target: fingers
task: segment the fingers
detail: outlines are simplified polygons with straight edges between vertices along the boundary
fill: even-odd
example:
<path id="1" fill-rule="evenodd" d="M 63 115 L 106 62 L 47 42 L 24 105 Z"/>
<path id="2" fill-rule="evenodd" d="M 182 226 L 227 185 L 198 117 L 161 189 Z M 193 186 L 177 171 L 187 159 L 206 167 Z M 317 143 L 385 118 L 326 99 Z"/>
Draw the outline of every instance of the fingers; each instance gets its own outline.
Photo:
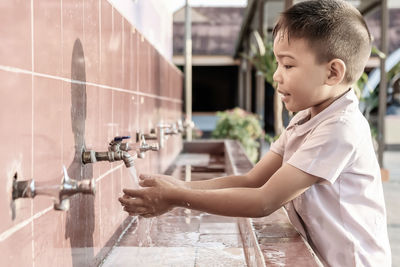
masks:
<path id="1" fill-rule="evenodd" d="M 123 206 L 141 206 L 145 204 L 141 198 L 131 198 L 124 196 L 119 198 L 118 199 Z"/>
<path id="2" fill-rule="evenodd" d="M 139 179 L 143 180 L 149 178 L 153 177 L 152 176 L 151 174 L 140 174 L 139 177 Z"/>
<path id="3" fill-rule="evenodd" d="M 156 180 L 153 178 L 147 178 L 145 179 L 140 181 L 139 184 L 140 186 L 145 187 L 152 187 L 156 185 Z"/>
<path id="4" fill-rule="evenodd" d="M 166 177 L 165 175 L 159 174 L 152 174 L 146 173 L 142 173 L 139 175 L 139 179 L 143 180 L 147 179 L 151 179 L 160 178 Z"/>
<path id="5" fill-rule="evenodd" d="M 149 213 L 149 210 L 147 208 L 143 207 L 135 207 L 125 206 L 123 210 L 129 213 L 136 214 L 136 215 Z"/>
<path id="6" fill-rule="evenodd" d="M 130 216 L 140 216 L 145 218 L 149 218 L 152 217 L 157 216 L 155 213 L 146 208 L 142 207 L 124 207 L 124 211 L 126 211 L 129 215 Z"/>
<path id="7" fill-rule="evenodd" d="M 145 194 L 144 193 L 142 189 L 123 189 L 123 191 L 127 196 L 132 197 L 141 197 Z"/>

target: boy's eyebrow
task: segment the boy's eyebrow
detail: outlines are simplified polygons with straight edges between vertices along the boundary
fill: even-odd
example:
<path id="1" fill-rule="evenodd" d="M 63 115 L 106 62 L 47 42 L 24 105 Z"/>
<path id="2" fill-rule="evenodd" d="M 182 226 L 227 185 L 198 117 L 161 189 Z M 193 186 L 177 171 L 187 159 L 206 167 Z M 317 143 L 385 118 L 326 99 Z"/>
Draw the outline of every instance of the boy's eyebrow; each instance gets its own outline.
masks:
<path id="1" fill-rule="evenodd" d="M 295 59 L 295 57 L 290 54 L 282 53 L 275 56 L 280 59 L 286 57 L 288 57 L 292 59 Z"/>

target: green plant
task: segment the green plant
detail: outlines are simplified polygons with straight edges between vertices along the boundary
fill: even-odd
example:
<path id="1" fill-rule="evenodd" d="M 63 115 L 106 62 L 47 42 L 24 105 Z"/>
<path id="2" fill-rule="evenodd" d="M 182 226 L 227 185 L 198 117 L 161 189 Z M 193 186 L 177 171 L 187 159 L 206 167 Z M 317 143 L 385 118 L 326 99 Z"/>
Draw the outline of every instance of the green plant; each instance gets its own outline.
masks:
<path id="1" fill-rule="evenodd" d="M 276 85 L 273 80 L 273 76 L 277 68 L 277 62 L 275 56 L 273 52 L 273 45 L 272 41 L 262 40 L 258 32 L 256 31 L 253 33 L 257 41 L 258 49 L 255 45 L 251 44 L 250 49 L 252 55 L 241 54 L 243 58 L 247 59 L 253 64 L 256 69 L 262 73 L 266 81 L 271 84 L 276 89 Z"/>
<path id="2" fill-rule="evenodd" d="M 266 133 L 264 136 L 264 140 L 269 144 L 271 144 L 278 139 L 280 135 L 271 135 Z"/>
<path id="3" fill-rule="evenodd" d="M 224 138 L 238 140 L 243 146 L 247 154 L 251 161 L 255 163 L 258 159 L 258 154 L 259 142 L 256 140 L 261 137 L 263 133 L 259 119 L 255 114 L 249 113 L 239 108 L 235 108 L 235 109 L 217 113 L 218 119 L 217 124 L 215 129 L 212 133 L 212 138 Z"/>
<path id="4" fill-rule="evenodd" d="M 257 31 L 253 31 L 253 35 L 255 42 L 250 44 L 250 49 L 249 54 L 243 53 L 242 52 L 241 56 L 249 61 L 256 68 L 258 72 L 262 74 L 267 82 L 275 89 L 276 89 L 277 85 L 273 80 L 273 76 L 277 68 L 277 62 L 273 50 L 273 42 L 266 39 L 267 38 L 262 39 L 260 35 Z M 280 134 L 284 128 L 283 123 L 282 112 L 284 107 L 278 94 L 275 90 L 274 99 L 274 103 L 273 107 L 274 111 L 274 128 L 275 134 Z M 266 38 L 267 34 L 264 35 Z"/>

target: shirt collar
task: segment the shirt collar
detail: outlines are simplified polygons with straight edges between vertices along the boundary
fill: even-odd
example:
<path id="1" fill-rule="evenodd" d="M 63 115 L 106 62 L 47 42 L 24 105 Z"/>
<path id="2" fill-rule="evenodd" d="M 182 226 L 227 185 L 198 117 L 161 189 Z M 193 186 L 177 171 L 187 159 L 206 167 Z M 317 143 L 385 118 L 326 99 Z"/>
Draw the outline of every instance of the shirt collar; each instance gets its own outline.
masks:
<path id="1" fill-rule="evenodd" d="M 294 128 L 297 135 L 303 135 L 309 131 L 314 128 L 322 121 L 335 114 L 343 113 L 350 108 L 351 109 L 358 108 L 358 99 L 355 94 L 353 89 L 349 89 L 346 93 L 332 103 L 326 108 L 312 118 L 308 119 L 310 115 L 310 108 L 299 112 L 293 118 L 288 125 L 287 130 Z"/>

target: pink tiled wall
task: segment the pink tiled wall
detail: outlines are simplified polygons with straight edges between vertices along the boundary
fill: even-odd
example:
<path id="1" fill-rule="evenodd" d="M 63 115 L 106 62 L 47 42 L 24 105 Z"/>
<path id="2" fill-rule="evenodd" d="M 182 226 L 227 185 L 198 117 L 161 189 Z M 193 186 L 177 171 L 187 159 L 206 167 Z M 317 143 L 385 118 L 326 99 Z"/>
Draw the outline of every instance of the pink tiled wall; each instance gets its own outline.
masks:
<path id="1" fill-rule="evenodd" d="M 159 54 L 157 50 L 105 0 L 14 0 L 0 2 L 0 123 L 1 127 L 0 136 L 2 151 L 0 158 L 0 215 L 0 257 L 2 266 L 84 266 L 97 265 L 109 250 L 113 243 L 129 220 L 117 201 L 123 188 L 134 186 L 125 166 L 119 162 L 113 163 L 103 162 L 86 165 L 81 165 L 80 156 L 83 148 L 105 151 L 110 140 L 117 135 L 134 135 L 137 130 L 147 132 L 160 121 L 173 122 L 181 118 L 182 100 L 182 73 Z M 53 199 L 39 195 L 33 199 L 18 199 L 12 203 L 11 198 L 13 176 L 17 172 L 19 180 L 52 181 L 59 184 L 62 176 L 62 166 L 66 167 L 72 179 L 96 178 L 96 196 L 76 195 L 71 197 L 69 211 L 56 211 L 52 209 Z M 138 172 L 163 172 L 181 150 L 181 136 L 168 138 L 165 148 L 158 152 L 148 152 L 145 159 L 135 160 Z"/>

